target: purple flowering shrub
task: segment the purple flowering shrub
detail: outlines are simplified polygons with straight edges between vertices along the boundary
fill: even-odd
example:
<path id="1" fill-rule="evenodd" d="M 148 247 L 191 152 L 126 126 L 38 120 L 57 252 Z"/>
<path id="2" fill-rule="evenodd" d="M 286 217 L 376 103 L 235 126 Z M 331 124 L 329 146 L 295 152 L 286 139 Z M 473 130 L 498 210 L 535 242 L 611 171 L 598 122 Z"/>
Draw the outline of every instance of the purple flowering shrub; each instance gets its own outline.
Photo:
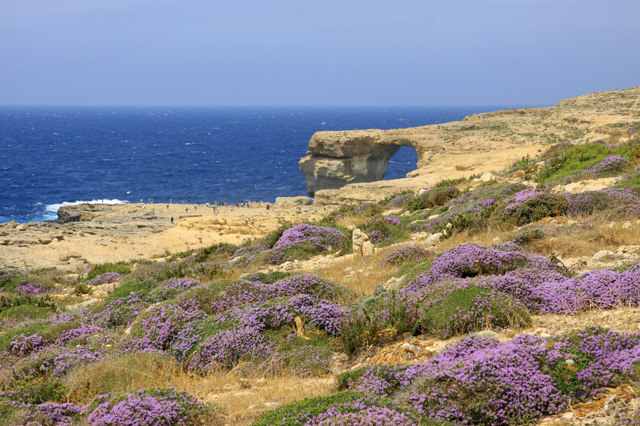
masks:
<path id="1" fill-rule="evenodd" d="M 378 203 L 370 202 L 366 202 L 354 207 L 351 215 L 364 217 L 369 216 L 373 216 L 381 212 L 381 207 Z"/>
<path id="2" fill-rule="evenodd" d="M 640 297 L 637 284 L 640 280 L 640 267 L 636 266 L 623 270 L 607 269 L 589 272 L 576 277 L 568 277 L 566 270 L 537 255 L 524 255 L 514 244 L 507 244 L 494 248 L 470 244 L 458 246 L 433 259 L 431 268 L 418 276 L 399 291 L 413 304 L 433 298 L 432 294 L 455 288 L 460 289 L 471 285 L 493 289 L 511 296 L 523 304 L 533 313 L 550 313 L 573 314 L 592 309 L 609 309 L 622 306 L 640 306 Z"/>
<path id="3" fill-rule="evenodd" d="M 183 337 L 181 333 L 185 328 L 193 328 L 195 324 L 200 322 L 205 318 L 205 313 L 196 308 L 185 306 L 185 304 L 165 304 L 153 306 L 139 315 L 131 327 L 132 346 L 137 350 L 155 349 L 162 351 L 170 350 L 174 341 L 179 340 Z"/>
<path id="4" fill-rule="evenodd" d="M 231 309 L 216 318 L 215 323 L 210 325 L 208 329 L 203 328 L 204 335 L 187 363 L 190 369 L 200 374 L 204 374 L 213 368 L 230 369 L 243 361 L 250 361 L 267 369 L 285 364 L 289 368 L 293 364 L 291 354 L 286 354 L 283 348 L 282 332 L 292 333 L 295 329 L 295 317 L 301 317 L 306 330 L 317 330 L 325 336 L 334 336 L 339 334 L 343 324 L 348 317 L 347 311 L 339 306 L 328 301 L 315 298 L 307 294 L 300 294 L 295 296 L 272 299 L 265 303 L 254 303 Z M 327 351 L 320 348 L 328 339 L 313 339 L 313 342 L 302 341 L 316 347 L 297 348 L 295 352 L 298 364 L 303 361 L 304 367 L 296 367 L 295 372 L 288 368 L 290 373 L 304 374 L 311 364 L 317 366 L 311 369 L 317 371 L 320 364 L 323 373 L 327 372 Z M 284 347 L 291 349 L 295 346 L 285 342 Z M 324 356 L 319 358 L 318 352 Z"/>
<path id="5" fill-rule="evenodd" d="M 382 246 L 407 239 L 408 237 L 408 233 L 399 219 L 394 217 L 379 217 L 366 222 L 362 226 L 362 231 L 369 235 L 370 240 L 373 244 Z"/>
<path id="6" fill-rule="evenodd" d="M 26 282 L 24 279 L 21 283 L 15 286 L 15 292 L 25 295 L 38 295 L 50 292 L 54 289 L 46 287 L 42 284 L 37 282 Z"/>
<path id="7" fill-rule="evenodd" d="M 429 251 L 423 248 L 415 246 L 405 246 L 398 250 L 392 252 L 386 256 L 382 263 L 386 265 L 390 265 L 397 266 L 420 261 L 427 257 L 430 254 Z"/>
<path id="8" fill-rule="evenodd" d="M 219 332 L 210 337 L 200 344 L 188 361 L 188 368 L 193 371 L 199 374 L 205 374 L 218 369 L 224 369 L 229 370 L 244 360 L 255 359 L 260 360 L 266 358 L 270 351 L 271 347 L 271 343 L 266 340 L 261 330 L 251 327 L 240 327 L 232 330 Z"/>
<path id="9" fill-rule="evenodd" d="M 267 253 L 267 262 L 271 264 L 278 264 L 296 259 L 305 259 L 317 254 L 345 249 L 349 241 L 349 237 L 340 231 L 332 227 L 307 225 L 303 223 L 295 226 L 284 231 L 282 235 Z"/>
<path id="10" fill-rule="evenodd" d="M 87 281 L 86 284 L 95 286 L 103 284 L 111 283 L 115 282 L 119 280 L 121 276 L 118 272 L 107 272 L 96 276 L 92 279 Z"/>
<path id="11" fill-rule="evenodd" d="M 566 197 L 568 201 L 568 214 L 575 216 L 584 216 L 596 213 L 601 213 L 607 218 L 612 218 L 636 216 L 640 213 L 640 198 L 636 192 L 630 189 L 608 189 L 597 191 L 592 191 L 575 194 L 567 194 Z"/>
<path id="12" fill-rule="evenodd" d="M 608 156 L 598 163 L 585 169 L 583 171 L 568 177 L 568 179 L 575 180 L 581 178 L 597 178 L 613 176 L 617 176 L 626 170 L 630 166 L 631 162 L 625 158 L 618 156 Z"/>
<path id="13" fill-rule="evenodd" d="M 523 191 L 519 192 L 508 198 L 497 208 L 496 213 L 499 219 L 514 223 L 519 226 L 534 222 L 547 217 L 561 216 L 567 213 L 568 209 L 568 201 L 564 195 L 543 192 L 536 189 L 528 189 Z"/>
<path id="14" fill-rule="evenodd" d="M 71 369 L 81 365 L 93 363 L 98 361 L 104 356 L 100 349 L 86 346 L 72 347 L 46 346 L 40 350 L 33 352 L 29 356 L 17 358 L 13 366 L 13 377 L 16 379 L 25 379 L 49 376 L 60 378 L 67 374 Z"/>
<path id="15" fill-rule="evenodd" d="M 139 314 L 150 306 L 154 302 L 141 292 L 136 292 L 128 295 L 126 297 L 118 298 L 99 307 L 97 312 L 89 315 L 86 321 L 93 325 L 105 328 L 127 327 L 134 321 Z"/>
<path id="16" fill-rule="evenodd" d="M 151 293 L 151 297 L 160 300 L 168 300 L 183 292 L 201 284 L 198 280 L 190 278 L 173 278 L 166 281 L 156 288 Z"/>
<path id="17" fill-rule="evenodd" d="M 401 193 L 397 195 L 391 197 L 387 200 L 384 200 L 383 205 L 389 209 L 406 208 L 411 200 L 414 198 L 414 194 L 411 192 L 407 193 Z"/>
<path id="18" fill-rule="evenodd" d="M 453 230 L 461 230 L 465 229 L 473 231 L 486 227 L 494 211 L 501 202 L 516 193 L 528 189 L 525 185 L 518 183 L 499 183 L 493 182 L 465 193 L 456 198 L 450 200 L 441 207 L 440 217 L 426 221 L 418 220 L 412 227 L 412 232 L 438 232 L 444 229 L 447 224 L 451 223 Z M 428 212 L 422 219 L 427 219 L 432 212 Z"/>
<path id="19" fill-rule="evenodd" d="M 339 301 L 343 302 L 352 300 L 355 296 L 354 292 L 346 287 L 314 275 L 298 275 L 269 284 L 258 281 L 239 280 L 220 289 L 216 294 L 208 295 L 208 301 L 201 300 L 210 305 L 201 307 L 205 312 L 219 314 L 231 308 L 248 303 L 265 302 L 271 298 L 295 296 L 301 294 L 307 294 L 313 297 L 334 301 Z"/>
<path id="20" fill-rule="evenodd" d="M 408 208 L 410 211 L 414 211 L 426 209 L 444 205 L 451 200 L 457 198 L 461 195 L 460 191 L 454 187 L 438 187 L 434 188 L 427 188 L 408 202 Z"/>
<path id="21" fill-rule="evenodd" d="M 560 390 L 573 398 L 582 399 L 594 396 L 608 387 L 615 387 L 621 384 L 638 380 L 638 373 L 640 366 L 640 335 L 615 332 L 608 329 L 596 327 L 591 327 L 582 330 L 570 332 L 565 335 L 549 339 L 547 345 L 552 353 L 541 358 Z"/>
<path id="22" fill-rule="evenodd" d="M 370 395 L 385 395 L 400 403 L 410 404 L 422 417 L 460 424 L 503 425 L 526 424 L 541 416 L 558 412 L 568 403 L 568 397 L 558 390 L 552 377 L 542 371 L 541 364 L 535 355 L 548 351 L 542 344 L 535 346 L 517 341 L 505 343 L 486 338 L 469 337 L 460 343 L 447 349 L 425 364 L 414 364 L 409 366 L 371 367 L 351 377 L 347 382 L 348 388 Z"/>
<path id="23" fill-rule="evenodd" d="M 77 423 L 86 411 L 87 407 L 80 406 L 70 403 L 45 402 L 40 404 L 33 405 L 25 408 L 31 408 L 31 410 L 23 413 L 20 417 L 21 424 L 37 426 L 70 426 Z"/>
<path id="24" fill-rule="evenodd" d="M 499 248 L 486 247 L 475 244 L 463 244 L 444 252 L 433 259 L 431 268 L 426 272 L 418 276 L 401 289 L 402 293 L 417 291 L 442 281 L 458 278 L 468 278 L 483 275 L 499 275 L 526 266 L 544 266 L 547 262 L 540 256 L 528 256 L 521 252 L 517 246 L 511 246 L 507 245 Z"/>
<path id="25" fill-rule="evenodd" d="M 184 426 L 201 424 L 202 420 L 209 414 L 207 410 L 196 398 L 184 391 L 177 391 L 173 388 L 139 390 L 135 392 L 113 395 L 109 394 L 98 396 L 92 403 L 89 409 L 90 413 L 87 419 L 88 424 L 94 426 L 153 426 L 176 425 Z"/>

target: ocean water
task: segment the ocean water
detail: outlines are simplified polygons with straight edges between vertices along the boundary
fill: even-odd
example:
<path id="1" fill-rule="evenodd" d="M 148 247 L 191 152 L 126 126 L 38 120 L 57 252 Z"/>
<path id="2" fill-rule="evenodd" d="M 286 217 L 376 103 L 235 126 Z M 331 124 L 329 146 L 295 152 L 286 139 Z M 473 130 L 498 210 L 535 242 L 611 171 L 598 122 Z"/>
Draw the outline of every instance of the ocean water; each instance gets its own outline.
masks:
<path id="1" fill-rule="evenodd" d="M 87 202 L 124 203 L 153 199 L 157 202 L 215 202 L 275 201 L 276 196 L 307 195 L 304 178 L 298 167 L 298 160 L 305 155 L 309 141 L 314 132 L 323 130 L 384 129 L 411 127 L 460 120 L 469 114 L 504 109 L 500 107 L 314 108 L 144 108 L 1 107 L 0 112 L 0 222 L 15 220 L 19 222 L 52 220 L 60 205 Z M 385 179 L 401 178 L 416 167 L 417 155 L 414 149 L 403 146 L 391 160 Z"/>

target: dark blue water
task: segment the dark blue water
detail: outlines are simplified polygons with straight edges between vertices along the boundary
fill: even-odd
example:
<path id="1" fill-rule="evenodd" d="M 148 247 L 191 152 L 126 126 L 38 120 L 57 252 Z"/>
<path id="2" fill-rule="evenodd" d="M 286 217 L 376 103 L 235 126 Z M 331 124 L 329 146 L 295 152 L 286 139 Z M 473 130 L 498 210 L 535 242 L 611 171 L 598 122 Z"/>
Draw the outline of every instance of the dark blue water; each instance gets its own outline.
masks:
<path id="1" fill-rule="evenodd" d="M 152 198 L 157 202 L 178 202 L 189 199 L 193 202 L 213 202 L 274 201 L 277 196 L 306 195 L 304 178 L 298 168 L 298 160 L 305 155 L 309 140 L 314 132 L 322 130 L 381 129 L 411 127 L 459 120 L 470 114 L 500 109 L 495 107 L 435 108 L 431 107 L 393 108 L 98 108 L 4 107 L 0 110 L 0 222 L 54 219 L 60 204 L 79 202 L 135 202 Z M 402 147 L 391 160 L 386 179 L 400 178 L 416 167 L 417 157 L 415 150 Z"/>

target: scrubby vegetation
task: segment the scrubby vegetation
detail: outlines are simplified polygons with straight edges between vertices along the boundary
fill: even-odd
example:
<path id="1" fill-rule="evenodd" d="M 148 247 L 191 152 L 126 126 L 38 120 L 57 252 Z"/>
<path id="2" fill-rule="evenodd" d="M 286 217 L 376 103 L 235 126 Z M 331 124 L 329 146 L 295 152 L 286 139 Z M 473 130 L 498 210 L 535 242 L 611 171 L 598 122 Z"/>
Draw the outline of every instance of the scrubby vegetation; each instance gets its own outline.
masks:
<path id="1" fill-rule="evenodd" d="M 339 386 L 333 393 L 261 410 L 247 421 L 259 425 L 502 425 L 531 424 L 622 384 L 640 386 L 640 335 L 593 326 L 554 335 L 519 334 L 540 314 L 577 315 L 588 311 L 640 306 L 640 262 L 632 262 L 579 272 L 565 266 L 549 246 L 562 232 L 587 234 L 605 221 L 630 221 L 640 216 L 640 201 L 633 167 L 639 159 L 637 137 L 624 144 L 556 145 L 538 159 L 521 159 L 507 173 L 518 172 L 527 181 L 499 179 L 488 182 L 449 182 L 416 192 L 401 192 L 380 202 L 342 208 L 317 223 L 283 224 L 277 231 L 242 246 L 223 244 L 175 254 L 162 261 L 95 265 L 70 277 L 51 269 L 18 274 L 0 270 L 0 382 L 0 425 L 19 424 L 101 425 L 224 424 L 230 421 L 216 404 L 202 397 L 201 384 L 219 379 L 294 377 L 296 381 L 318 379 L 337 374 Z M 380 253 L 374 267 L 379 268 L 376 294 L 358 294 L 344 282 L 297 270 L 294 265 L 320 255 L 338 262 L 350 253 L 353 226 L 361 229 Z M 422 349 L 406 340 L 415 338 L 433 342 L 455 338 L 415 364 L 373 365 L 372 355 L 397 341 L 416 353 Z M 569 181 L 621 176 L 617 188 L 571 194 L 560 191 Z M 481 244 L 468 241 L 496 230 L 507 239 Z M 635 424 L 640 415 L 634 412 L 615 414 L 619 424 Z M 552 218 L 573 223 L 571 231 L 551 223 Z M 613 236 L 593 233 L 592 241 L 616 241 Z M 490 331 L 508 330 L 511 338 L 498 340 Z M 441 243 L 425 243 L 427 234 L 439 234 Z M 75 298 L 95 301 L 77 308 Z M 91 296 L 108 287 L 99 300 Z"/>

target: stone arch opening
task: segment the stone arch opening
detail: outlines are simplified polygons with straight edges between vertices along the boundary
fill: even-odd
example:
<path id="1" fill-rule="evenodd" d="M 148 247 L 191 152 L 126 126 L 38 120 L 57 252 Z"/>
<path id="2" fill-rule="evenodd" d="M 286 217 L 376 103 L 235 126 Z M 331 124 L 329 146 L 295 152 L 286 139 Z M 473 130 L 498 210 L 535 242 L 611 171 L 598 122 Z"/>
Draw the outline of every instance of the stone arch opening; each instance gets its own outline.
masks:
<path id="1" fill-rule="evenodd" d="M 384 180 L 388 180 L 405 178 L 408 173 L 417 169 L 418 157 L 417 151 L 414 147 L 407 145 L 403 146 L 400 146 L 396 152 L 389 160 L 385 173 Z"/>

